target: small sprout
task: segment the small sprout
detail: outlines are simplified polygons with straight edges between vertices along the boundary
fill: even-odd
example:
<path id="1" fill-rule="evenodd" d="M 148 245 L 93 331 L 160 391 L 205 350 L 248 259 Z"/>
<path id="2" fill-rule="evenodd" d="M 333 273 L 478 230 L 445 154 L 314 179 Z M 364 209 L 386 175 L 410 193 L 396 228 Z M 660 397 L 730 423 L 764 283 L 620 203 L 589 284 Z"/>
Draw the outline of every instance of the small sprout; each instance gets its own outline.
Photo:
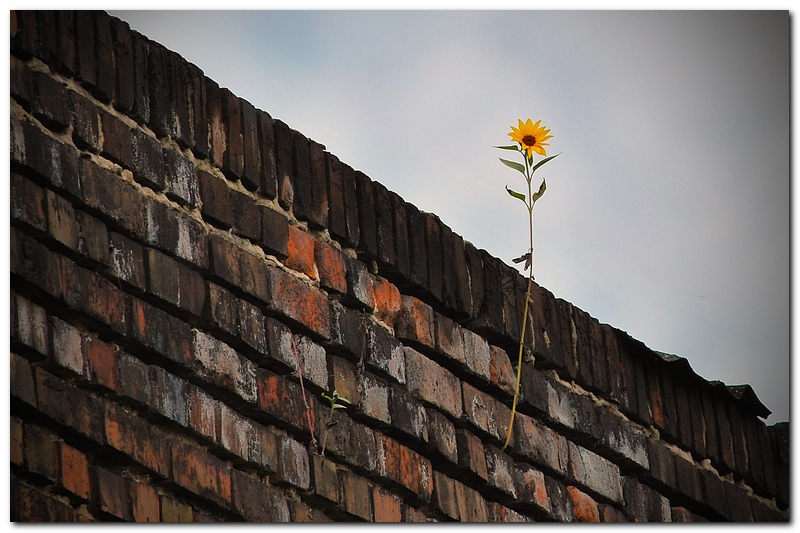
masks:
<path id="1" fill-rule="evenodd" d="M 330 407 L 329 418 L 325 426 L 322 441 L 321 454 L 324 458 L 325 448 L 328 435 L 328 430 L 336 425 L 338 422 L 332 420 L 336 409 L 346 409 L 347 405 L 351 405 L 351 403 L 347 398 L 340 396 L 337 390 L 334 390 L 331 396 L 328 395 L 323 392 L 321 396 L 330 403 Z"/>

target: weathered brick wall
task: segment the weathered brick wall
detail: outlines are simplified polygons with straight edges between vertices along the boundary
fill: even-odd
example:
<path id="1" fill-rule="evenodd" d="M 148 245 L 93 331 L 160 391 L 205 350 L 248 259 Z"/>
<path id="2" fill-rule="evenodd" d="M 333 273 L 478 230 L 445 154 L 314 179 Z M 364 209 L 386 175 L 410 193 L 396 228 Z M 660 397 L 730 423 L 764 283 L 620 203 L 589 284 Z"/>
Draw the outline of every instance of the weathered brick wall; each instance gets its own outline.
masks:
<path id="1" fill-rule="evenodd" d="M 205 77 L 200 69 L 103 12 L 11 12 L 11 260 L 11 511 L 13 520 L 266 521 L 541 521 L 779 521 L 789 519 L 788 423 L 768 427 L 758 418 L 769 414 L 750 389 L 703 381 L 683 359 L 659 354 L 538 286 L 533 297 L 533 337 L 523 369 L 523 393 L 511 448 L 500 452 L 509 418 L 525 281 L 517 271 L 467 242 L 434 216 L 420 211 L 295 130 Z M 328 413 L 320 393 L 337 389 L 353 406 L 336 412 L 323 458 L 320 448 Z"/>

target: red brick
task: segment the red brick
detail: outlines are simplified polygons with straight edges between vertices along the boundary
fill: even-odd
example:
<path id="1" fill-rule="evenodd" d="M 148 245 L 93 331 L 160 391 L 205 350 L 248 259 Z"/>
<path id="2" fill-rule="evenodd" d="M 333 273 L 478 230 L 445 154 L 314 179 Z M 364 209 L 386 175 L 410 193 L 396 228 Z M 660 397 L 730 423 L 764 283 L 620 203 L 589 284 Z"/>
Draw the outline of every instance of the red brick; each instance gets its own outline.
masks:
<path id="1" fill-rule="evenodd" d="M 24 462 L 24 424 L 20 419 L 12 416 L 10 420 L 10 450 L 9 452 L 11 463 L 22 466 Z"/>
<path id="2" fill-rule="evenodd" d="M 181 486 L 200 496 L 211 500 L 226 507 L 231 501 L 231 486 L 230 467 L 201 448 L 178 441 L 172 441 L 172 458 L 171 479 Z"/>
<path id="3" fill-rule="evenodd" d="M 316 419 L 314 412 L 317 401 L 306 392 L 306 398 L 309 404 L 310 413 L 307 412 L 300 386 L 280 376 L 261 370 L 257 373 L 258 393 L 258 406 L 269 415 L 283 422 L 307 432 L 311 432 L 311 426 L 309 422 L 309 414 L 312 421 Z"/>
<path id="4" fill-rule="evenodd" d="M 523 463 L 518 463 L 515 469 L 515 483 L 517 494 L 517 499 L 519 500 L 533 503 L 536 507 L 549 514 L 551 511 L 551 505 L 545 482 L 545 478 L 542 472 Z"/>
<path id="5" fill-rule="evenodd" d="M 84 436 L 98 443 L 103 443 L 103 403 L 95 397 L 89 395 L 38 367 L 35 369 L 36 383 L 36 394 L 39 410 L 59 423 L 72 429 Z"/>
<path id="6" fill-rule="evenodd" d="M 162 431 L 152 426 L 144 420 L 126 411 L 121 407 L 110 404 L 106 407 L 105 418 L 105 440 L 113 448 L 118 450 L 127 455 L 142 465 L 162 476 L 167 477 L 170 472 L 170 464 L 171 456 L 170 441 Z"/>
<path id="7" fill-rule="evenodd" d="M 193 511 L 192 507 L 186 504 L 163 494 L 160 498 L 161 502 L 161 522 L 178 523 L 193 522 Z"/>
<path id="8" fill-rule="evenodd" d="M 302 230 L 294 226 L 289 226 L 288 251 L 288 256 L 284 262 L 286 266 L 294 270 L 305 274 L 312 279 L 317 279 L 314 257 L 315 243 L 314 239 Z"/>
<path id="9" fill-rule="evenodd" d="M 113 472 L 98 466 L 94 467 L 97 483 L 97 490 L 99 495 L 100 505 L 100 509 L 104 512 L 126 521 L 130 521 L 133 519 L 130 498 L 127 488 L 127 480 Z"/>
<path id="10" fill-rule="evenodd" d="M 503 505 L 491 501 L 487 501 L 488 513 L 490 522 L 501 523 L 519 523 L 532 522 L 533 520 Z"/>
<path id="11" fill-rule="evenodd" d="M 401 499 L 396 495 L 378 486 L 373 487 L 373 500 L 374 522 L 381 523 L 397 523 L 402 521 L 401 504 Z"/>
<path id="12" fill-rule="evenodd" d="M 135 522 L 161 522 L 161 513 L 159 496 L 154 488 L 145 483 L 131 481 L 129 486 L 132 509 L 132 517 Z"/>
<path id="13" fill-rule="evenodd" d="M 399 448 L 400 466 L 399 470 L 400 476 L 400 483 L 408 488 L 424 501 L 430 501 L 433 488 L 433 469 L 430 461 L 404 445 L 400 444 Z"/>
<path id="14" fill-rule="evenodd" d="M 411 341 L 432 348 L 435 346 L 434 341 L 434 319 L 432 307 L 411 296 L 401 295 L 402 308 L 394 325 L 396 335 L 399 339 Z"/>
<path id="15" fill-rule="evenodd" d="M 402 308 L 402 299 L 398 288 L 393 284 L 381 276 L 377 276 L 373 278 L 373 286 L 376 316 L 385 323 L 389 325 L 395 324 L 398 316 Z"/>
<path id="16" fill-rule="evenodd" d="M 513 395 L 516 384 L 516 377 L 507 353 L 502 349 L 490 344 L 490 379 L 492 383 L 496 385 L 509 395 Z"/>
<path id="17" fill-rule="evenodd" d="M 312 456 L 313 489 L 316 495 L 338 504 L 339 503 L 338 480 L 338 469 L 336 463 L 333 462 L 320 455 L 316 454 Z"/>
<path id="18" fill-rule="evenodd" d="M 478 523 L 483 523 L 488 522 L 489 516 L 487 504 L 486 500 L 474 489 L 460 482 L 455 481 L 455 494 L 461 522 Z"/>
<path id="19" fill-rule="evenodd" d="M 462 414 L 462 404 L 461 385 L 459 379 L 450 372 L 418 352 L 410 348 L 404 348 L 406 359 L 405 363 L 407 388 L 419 399 L 429 403 L 441 409 L 455 418 L 459 418 Z"/>
<path id="20" fill-rule="evenodd" d="M 117 371 L 117 360 L 115 350 L 113 346 L 94 337 L 85 337 L 84 347 L 86 354 L 89 378 L 92 381 L 115 391 L 119 390 L 119 385 Z"/>
<path id="21" fill-rule="evenodd" d="M 52 482 L 58 481 L 60 470 L 59 464 L 60 458 L 58 451 L 58 438 L 55 434 L 44 428 L 33 425 L 26 425 L 24 433 L 24 444 L 25 462 L 28 470 L 34 473 L 39 474 L 44 476 Z"/>
<path id="22" fill-rule="evenodd" d="M 60 443 L 60 484 L 69 491 L 74 494 L 85 500 L 89 500 L 91 487 L 90 482 L 89 463 L 85 454 L 73 447 L 63 442 Z"/>
<path id="23" fill-rule="evenodd" d="M 341 502 L 342 508 L 347 512 L 365 521 L 372 521 L 372 517 L 371 494 L 372 486 L 366 479 L 346 470 L 340 470 L 338 473 L 342 497 Z"/>
<path id="24" fill-rule="evenodd" d="M 346 256 L 340 251 L 328 244 L 320 241 L 314 241 L 314 260 L 318 269 L 320 284 L 325 289 L 341 294 L 345 293 L 347 289 L 346 272 Z"/>
<path id="25" fill-rule="evenodd" d="M 571 485 L 566 488 L 570 495 L 572 502 L 573 514 L 575 522 L 599 522 L 600 518 L 597 503 L 590 497 Z"/>
<path id="26" fill-rule="evenodd" d="M 269 268 L 273 282 L 269 303 L 270 308 L 295 321 L 324 339 L 329 339 L 331 331 L 330 306 L 326 294 L 318 289 L 282 270 Z"/>

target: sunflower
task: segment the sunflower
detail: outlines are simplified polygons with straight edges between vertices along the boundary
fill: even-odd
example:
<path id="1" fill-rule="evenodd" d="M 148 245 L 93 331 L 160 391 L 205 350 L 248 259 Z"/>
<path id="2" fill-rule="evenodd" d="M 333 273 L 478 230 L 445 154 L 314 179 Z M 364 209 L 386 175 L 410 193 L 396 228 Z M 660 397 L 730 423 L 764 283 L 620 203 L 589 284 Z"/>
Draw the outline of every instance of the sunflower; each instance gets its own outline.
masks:
<path id="1" fill-rule="evenodd" d="M 528 158 L 532 156 L 531 152 L 534 151 L 542 156 L 546 156 L 546 151 L 544 147 L 550 145 L 546 141 L 554 136 L 549 135 L 550 129 L 540 125 L 541 119 L 534 124 L 530 118 L 524 123 L 518 118 L 519 128 L 511 126 L 512 132 L 508 134 L 512 140 L 520 144 L 521 149 L 525 150 Z"/>

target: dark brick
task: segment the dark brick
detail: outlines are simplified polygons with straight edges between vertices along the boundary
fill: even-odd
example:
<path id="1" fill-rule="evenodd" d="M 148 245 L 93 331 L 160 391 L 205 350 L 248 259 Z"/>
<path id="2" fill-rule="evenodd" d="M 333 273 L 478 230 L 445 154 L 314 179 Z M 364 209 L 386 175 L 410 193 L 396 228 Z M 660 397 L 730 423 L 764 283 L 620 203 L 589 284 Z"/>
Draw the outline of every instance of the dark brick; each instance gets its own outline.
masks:
<path id="1" fill-rule="evenodd" d="M 407 213 L 405 203 L 400 196 L 393 192 L 389 192 L 391 203 L 391 210 L 393 214 L 394 225 L 393 229 L 395 245 L 395 262 L 392 270 L 397 272 L 406 280 L 410 279 L 411 274 L 410 251 L 409 235 Z"/>
<path id="2" fill-rule="evenodd" d="M 473 320 L 477 318 L 480 312 L 484 297 L 484 286 L 483 263 L 481 255 L 471 242 L 465 242 L 465 252 L 467 267 L 469 273 L 470 285 L 471 308 L 469 311 Z"/>
<path id="3" fill-rule="evenodd" d="M 719 464 L 719 444 L 717 434 L 717 423 L 714 401 L 714 391 L 707 387 L 703 387 L 699 389 L 701 400 L 700 406 L 701 406 L 705 424 L 705 440 L 708 457 L 713 465 L 717 468 Z"/>
<path id="4" fill-rule="evenodd" d="M 67 200 L 50 190 L 46 190 L 46 197 L 48 228 L 48 233 L 52 237 L 72 250 L 78 250 L 78 244 L 77 225 L 75 215 L 75 211 L 71 203 Z"/>
<path id="5" fill-rule="evenodd" d="M 115 18 L 110 18 L 113 43 L 113 53 L 115 65 L 114 107 L 123 112 L 128 112 L 132 109 L 134 100 L 134 63 L 132 37 L 129 25 L 125 22 Z"/>
<path id="6" fill-rule="evenodd" d="M 97 94 L 99 99 L 104 102 L 109 102 L 114 99 L 115 85 L 115 76 L 108 73 L 116 71 L 117 66 L 115 64 L 113 50 L 112 19 L 105 12 L 96 12 L 95 17 L 96 38 L 97 82 Z"/>
<path id="7" fill-rule="evenodd" d="M 37 27 L 36 12 L 31 10 L 18 10 L 10 12 L 11 22 L 11 44 L 14 51 L 25 59 L 28 59 L 36 53 L 37 41 Z"/>
<path id="8" fill-rule="evenodd" d="M 241 116 L 242 154 L 243 160 L 241 176 L 242 184 L 249 190 L 254 190 L 259 187 L 261 179 L 261 156 L 258 145 L 258 135 L 257 112 L 255 107 L 250 103 L 245 100 L 241 100 Z"/>
<path id="9" fill-rule="evenodd" d="M 35 284 L 53 297 L 61 298 L 63 293 L 61 277 L 61 263 L 59 256 L 49 250 L 35 240 L 12 227 L 10 231 L 10 259 L 11 273 L 16 274 L 28 281 Z"/>
<path id="10" fill-rule="evenodd" d="M 59 132 L 65 130 L 71 122 L 70 103 L 69 93 L 64 85 L 60 82 L 55 80 L 48 75 L 34 70 L 31 75 L 32 87 L 34 97 L 31 102 L 33 115 L 45 126 L 53 131 Z"/>
<path id="11" fill-rule="evenodd" d="M 360 237 L 358 245 L 358 249 L 366 254 L 367 257 L 371 259 L 377 257 L 377 234 L 376 213 L 374 184 L 371 179 L 360 171 L 355 171 L 355 178 L 358 201 L 358 211 L 360 230 Z"/>
<path id="12" fill-rule="evenodd" d="M 50 317 L 52 334 L 52 358 L 57 365 L 61 367 L 69 370 L 80 376 L 86 376 L 85 368 L 86 364 L 82 346 L 83 341 L 80 333 L 74 326 L 55 317 Z"/>
<path id="13" fill-rule="evenodd" d="M 654 367 L 650 367 L 650 371 L 657 373 L 660 377 L 664 415 L 664 422 L 665 428 L 661 433 L 662 438 L 670 442 L 677 444 L 681 442 L 680 435 L 679 416 L 675 383 L 677 381 L 670 371 L 662 365 L 659 365 Z"/>
<path id="14" fill-rule="evenodd" d="M 739 486 L 726 482 L 724 483 L 725 497 L 728 504 L 728 515 L 731 522 L 752 522 L 751 511 L 747 495 Z"/>
<path id="15" fill-rule="evenodd" d="M 186 390 L 187 383 L 173 374 L 165 371 L 159 367 L 153 367 L 152 375 L 154 380 L 150 389 L 150 397 L 148 403 L 151 410 L 184 427 L 189 427 L 189 406 L 187 401 L 188 397 Z"/>
<path id="16" fill-rule="evenodd" d="M 457 317 L 464 319 L 468 318 L 471 313 L 472 304 L 471 293 L 471 284 L 465 250 L 465 244 L 462 237 L 457 234 L 453 234 L 453 261 L 455 286 L 454 288 L 455 298 L 454 307 L 458 313 Z"/>
<path id="17" fill-rule="evenodd" d="M 634 420 L 646 426 L 651 424 L 651 418 L 649 406 L 647 400 L 646 370 L 641 356 L 634 356 L 629 360 L 630 366 L 628 369 L 631 378 L 631 382 L 635 382 L 635 407 Z"/>
<path id="18" fill-rule="evenodd" d="M 734 477 L 736 481 L 743 479 L 746 474 L 748 466 L 748 451 L 745 436 L 741 411 L 733 403 L 727 402 L 727 411 L 729 419 L 734 448 L 734 456 L 735 460 Z"/>
<path id="19" fill-rule="evenodd" d="M 596 410 L 597 416 L 597 437 L 600 443 L 611 455 L 621 467 L 637 470 L 647 470 L 649 466 L 646 439 L 642 430 L 627 422 L 609 408 L 604 406 L 597 406 Z"/>
<path id="20" fill-rule="evenodd" d="M 170 64 L 170 90 L 172 97 L 173 110 L 172 121 L 173 136 L 181 149 L 194 148 L 194 121 L 192 105 L 192 101 L 190 73 L 185 60 L 176 53 L 172 52 L 168 56 Z"/>
<path id="21" fill-rule="evenodd" d="M 132 155 L 131 168 L 135 178 L 139 183 L 159 191 L 164 190 L 167 185 L 167 180 L 163 147 L 159 142 L 136 127 L 132 132 L 132 136 L 130 140 Z"/>
<path id="22" fill-rule="evenodd" d="M 205 76 L 205 110 L 208 121 L 209 151 L 209 158 L 212 164 L 218 168 L 222 168 L 225 149 L 225 128 L 223 120 L 222 101 L 221 90 L 218 84 L 209 78 Z"/>
<path id="23" fill-rule="evenodd" d="M 311 227 L 316 228 L 323 228 L 327 227 L 328 210 L 327 175 L 325 160 L 325 147 L 311 140 L 310 145 L 310 185 L 312 196 L 312 203 L 308 211 L 308 217 Z"/>
<path id="24" fill-rule="evenodd" d="M 257 400 L 256 365 L 226 344 L 198 330 L 192 330 L 191 336 L 193 363 L 196 374 L 215 385 L 233 392 L 242 399 L 254 404 Z"/>
<path id="25" fill-rule="evenodd" d="M 146 290 L 146 276 L 143 249 L 139 244 L 118 233 L 110 232 L 108 236 L 108 244 L 107 248 L 110 256 L 108 262 L 110 273 L 117 278 L 130 284 L 141 290 Z"/>
<path id="26" fill-rule="evenodd" d="M 141 124 L 145 124 L 149 122 L 150 118 L 150 107 L 149 82 L 147 64 L 147 59 L 148 47 L 146 39 L 138 34 L 132 32 L 132 46 L 134 66 L 133 79 L 133 101 L 131 111 L 131 116 Z"/>
<path id="27" fill-rule="evenodd" d="M 341 505 L 346 512 L 365 521 L 372 521 L 372 500 L 371 496 L 372 486 L 366 479 L 356 475 L 346 470 L 340 470 L 338 473 L 341 496 Z"/>
<path id="28" fill-rule="evenodd" d="M 57 422 L 74 430 L 93 441 L 102 444 L 104 441 L 102 404 L 95 398 L 83 392 L 40 368 L 36 368 L 35 373 L 37 405 L 40 411 Z"/>
<path id="29" fill-rule="evenodd" d="M 198 170 L 197 174 L 199 188 L 202 205 L 202 213 L 204 218 L 214 224 L 226 229 L 230 228 L 233 224 L 233 216 L 230 191 L 224 180 L 202 170 Z M 255 219 L 260 228 L 260 214 Z"/>
<path id="30" fill-rule="evenodd" d="M 377 248 L 377 259 L 379 267 L 383 270 L 392 271 L 395 267 L 396 258 L 395 251 L 395 229 L 393 221 L 393 212 L 392 199 L 388 190 L 382 185 L 378 183 L 374 183 L 374 193 L 376 204 L 376 226 Z"/>
<path id="31" fill-rule="evenodd" d="M 427 262 L 427 283 L 426 288 L 429 289 L 438 302 L 443 301 L 444 277 L 444 273 L 442 247 L 442 224 L 437 216 L 429 213 L 424 213 Z"/>
<path id="32" fill-rule="evenodd" d="M 290 522 L 289 510 L 287 501 L 280 492 L 262 482 L 258 479 L 234 468 L 231 472 L 232 498 L 233 508 L 248 522 Z"/>
<path id="33" fill-rule="evenodd" d="M 479 390 L 466 382 L 462 382 L 464 412 L 468 421 L 483 432 L 499 440 L 504 440 L 510 420 L 510 409 L 490 395 Z"/>
<path id="34" fill-rule="evenodd" d="M 680 379 L 676 379 L 674 383 L 675 391 L 677 415 L 678 431 L 679 440 L 682 448 L 688 450 L 692 450 L 693 440 L 691 418 L 692 407 L 689 401 L 688 393 L 687 389 L 696 385 L 693 383 L 685 383 Z"/>
<path id="35" fill-rule="evenodd" d="M 700 483 L 702 497 L 702 501 L 717 513 L 721 518 L 728 518 L 728 512 L 724 486 L 725 482 L 710 470 L 700 469 L 698 472 Z"/>
<path id="36" fill-rule="evenodd" d="M 44 189 L 18 174 L 12 172 L 11 179 L 11 212 L 12 218 L 29 225 L 34 228 L 42 232 L 46 232 L 48 228 L 46 195 Z"/>
<path id="37" fill-rule="evenodd" d="M 85 337 L 83 342 L 86 362 L 86 369 L 84 373 L 91 381 L 112 390 L 116 391 L 120 389 L 119 382 L 117 356 L 115 347 L 95 337 Z"/>
<path id="38" fill-rule="evenodd" d="M 294 193 L 294 198 L 293 211 L 297 217 L 302 220 L 311 220 L 311 214 L 313 209 L 314 201 L 311 179 L 311 167 L 310 144 L 309 139 L 297 131 L 291 129 L 291 139 L 293 154 L 293 171 L 291 175 L 291 181 Z"/>
<path id="39" fill-rule="evenodd" d="M 443 271 L 443 287 L 442 294 L 444 306 L 448 309 L 456 309 L 456 286 L 457 282 L 456 275 L 456 268 L 454 254 L 454 235 L 451 229 L 446 225 L 442 223 L 441 228 L 442 251 L 441 251 Z"/>
<path id="40" fill-rule="evenodd" d="M 766 477 L 764 459 L 764 455 L 765 451 L 762 446 L 760 430 L 763 422 L 751 416 L 742 420 L 748 455 L 748 468 L 745 480 L 749 485 L 751 485 L 756 493 L 762 494 L 766 492 Z"/>
<path id="41" fill-rule="evenodd" d="M 94 25 L 93 12 L 89 11 L 78 11 L 75 15 L 76 33 L 76 76 L 81 81 L 92 91 L 97 83 L 97 63 L 95 53 L 95 45 L 96 33 Z"/>
<path id="42" fill-rule="evenodd" d="M 278 184 L 276 170 L 276 163 L 274 142 L 273 123 L 272 119 L 268 113 L 258 110 L 257 113 L 257 122 L 259 138 L 258 146 L 260 153 L 261 166 L 260 187 L 260 193 L 270 199 L 274 199 L 277 195 L 277 188 Z"/>
<path id="43" fill-rule="evenodd" d="M 58 437 L 49 430 L 35 425 L 26 425 L 24 435 L 24 446 L 25 462 L 28 470 L 33 473 L 41 475 L 48 479 L 50 483 L 58 481 L 60 470 L 60 457 L 58 445 Z"/>
<path id="44" fill-rule="evenodd" d="M 35 304 L 29 300 L 12 292 L 10 296 L 11 304 L 11 310 L 10 314 L 11 320 L 11 339 L 31 348 L 42 354 L 49 354 L 49 348 L 50 327 L 45 309 Z"/>
<path id="45" fill-rule="evenodd" d="M 432 408 L 425 408 L 426 412 L 427 431 L 424 434 L 427 438 L 428 443 L 430 447 L 440 453 L 448 461 L 453 464 L 458 464 L 458 453 L 455 427 L 451 421 L 444 415 L 437 410 Z"/>
<path id="46" fill-rule="evenodd" d="M 151 390 L 155 380 L 153 368 L 143 363 L 138 359 L 124 352 L 117 352 L 118 382 L 118 391 L 123 395 L 145 405 L 149 402 L 152 394 Z"/>
<path id="47" fill-rule="evenodd" d="M 292 130 L 283 122 L 279 120 L 273 120 L 274 149 L 275 153 L 277 183 L 279 203 L 284 209 L 289 210 L 294 200 L 294 192 L 292 188 L 292 178 L 294 171 L 292 137 Z M 292 192 L 287 197 L 287 191 Z"/>
<path id="48" fill-rule="evenodd" d="M 413 397 L 406 389 L 396 384 L 392 384 L 389 396 L 389 408 L 391 415 L 391 419 L 386 421 L 391 423 L 392 427 L 398 429 L 417 440 L 421 440 L 426 443 L 430 438 L 426 409 L 418 402 Z M 444 435 L 440 435 L 435 438 L 442 440 L 447 437 Z"/>
<path id="49" fill-rule="evenodd" d="M 650 467 L 650 476 L 656 481 L 660 491 L 673 492 L 677 487 L 675 473 L 675 458 L 668 447 L 659 441 L 648 439 L 648 456 Z"/>
<path id="50" fill-rule="evenodd" d="M 464 429 L 456 429 L 456 436 L 458 455 L 458 462 L 459 466 L 475 474 L 485 481 L 488 480 L 488 476 L 487 465 L 482 442 L 476 435 Z"/>
<path id="51" fill-rule="evenodd" d="M 150 110 L 148 125 L 159 138 L 174 136 L 177 132 L 173 120 L 176 114 L 173 106 L 176 102 L 173 86 L 175 74 L 170 60 L 171 52 L 158 43 L 148 40 L 146 65 L 149 91 Z"/>
<path id="52" fill-rule="evenodd" d="M 300 386 L 282 377 L 267 371 L 260 369 L 257 372 L 258 400 L 258 407 L 271 417 L 283 423 L 307 433 L 311 433 L 311 423 L 309 419 L 316 420 L 315 412 L 319 409 L 317 399 L 309 395 L 305 399 Z M 308 413 L 306 407 L 306 400 L 308 404 Z"/>
<path id="53" fill-rule="evenodd" d="M 328 178 L 328 196 L 329 200 L 328 221 L 327 226 L 332 237 L 338 241 L 345 242 L 347 239 L 347 227 L 345 203 L 343 173 L 340 161 L 336 156 L 326 152 L 325 159 Z"/>
<path id="54" fill-rule="evenodd" d="M 131 504 L 128 494 L 127 480 L 113 472 L 99 466 L 95 465 L 94 469 L 100 506 L 100 510 L 104 512 L 126 521 L 131 521 L 133 517 Z"/>
<path id="55" fill-rule="evenodd" d="M 316 495 L 336 504 L 339 503 L 338 487 L 337 464 L 319 455 L 314 454 L 311 458 L 312 462 L 312 469 L 314 487 L 314 491 Z"/>
<path id="56" fill-rule="evenodd" d="M 142 195 L 131 185 L 123 181 L 116 175 L 88 160 L 81 160 L 80 166 L 81 180 L 84 191 L 84 197 L 86 204 L 116 222 L 120 223 L 138 239 L 143 239 L 147 233 L 145 211 L 141 209 Z"/>
<path id="57" fill-rule="evenodd" d="M 131 325 L 130 329 L 131 337 L 148 348 L 180 364 L 187 364 L 192 360 L 190 327 L 179 319 L 145 302 L 131 297 L 130 304 Z"/>
<path id="58" fill-rule="evenodd" d="M 426 246 L 427 220 L 424 214 L 419 211 L 414 205 L 405 204 L 409 230 L 409 234 L 411 274 L 411 282 L 422 288 L 427 288 L 428 284 L 428 254 Z"/>
<path id="59" fill-rule="evenodd" d="M 30 110 L 36 94 L 33 83 L 33 71 L 21 60 L 12 55 L 10 58 L 10 71 L 9 86 L 11 96 L 15 98 L 20 105 L 27 110 Z"/>
<path id="60" fill-rule="evenodd" d="M 587 449 L 581 446 L 569 442 L 569 463 L 567 480 L 574 483 L 580 487 L 599 495 L 615 503 L 621 504 L 623 502 L 622 487 L 620 481 L 620 471 L 617 465 Z"/>
<path id="61" fill-rule="evenodd" d="M 129 321 L 125 303 L 125 294 L 114 284 L 98 274 L 78 266 L 64 257 L 62 263 L 64 283 L 64 299 L 68 306 L 83 313 L 109 326 L 118 333 L 126 334 Z"/>
<path id="62" fill-rule="evenodd" d="M 477 319 L 473 321 L 474 330 L 480 334 L 484 334 L 490 339 L 495 338 L 504 331 L 503 300 L 503 293 L 500 260 L 489 255 L 485 250 L 480 250 L 483 267 L 484 297 Z"/>
<path id="63" fill-rule="evenodd" d="M 517 295 L 517 280 L 520 276 L 516 269 L 510 267 L 501 261 L 497 261 L 500 269 L 503 309 L 503 319 L 504 331 L 506 336 L 519 342 L 522 321 L 524 309 L 524 294 L 519 300 L 519 306 Z"/>
<path id="64" fill-rule="evenodd" d="M 266 253 L 274 255 L 280 260 L 284 260 L 288 255 L 288 246 L 289 228 L 288 219 L 277 211 L 265 206 L 259 206 L 261 225 L 260 245 Z"/>
<path id="65" fill-rule="evenodd" d="M 366 342 L 366 352 L 364 356 L 369 367 L 377 370 L 391 379 L 402 384 L 406 384 L 406 370 L 404 349 L 402 344 L 385 329 L 372 322 L 365 321 L 361 324 L 367 329 L 364 338 Z"/>
<path id="66" fill-rule="evenodd" d="M 732 471 L 735 465 L 734 450 L 734 444 L 731 431 L 731 425 L 728 416 L 724 400 L 718 395 L 714 395 L 714 402 L 717 426 L 719 461 L 717 468 L 720 474 L 724 475 Z"/>
<path id="67" fill-rule="evenodd" d="M 338 301 L 332 301 L 330 314 L 331 326 L 330 336 L 332 341 L 337 348 L 339 352 L 343 351 L 349 353 L 351 357 L 361 358 L 366 348 L 368 337 L 365 333 L 367 326 L 363 315 L 357 311 L 351 308 L 343 306 Z"/>
<path id="68" fill-rule="evenodd" d="M 456 481 L 455 485 L 456 499 L 459 511 L 460 519 L 463 522 L 486 523 L 489 519 L 489 515 L 487 501 L 482 497 L 480 493 L 464 484 Z"/>
<path id="69" fill-rule="evenodd" d="M 209 239 L 212 270 L 213 274 L 257 298 L 266 301 L 270 296 L 270 270 L 263 261 L 221 237 L 213 234 Z"/>
<path id="70" fill-rule="evenodd" d="M 232 217 L 232 226 L 235 233 L 253 241 L 258 241 L 261 236 L 261 214 L 259 211 L 259 207 L 251 196 L 236 190 L 230 190 L 230 210 Z"/>
<path id="71" fill-rule="evenodd" d="M 434 487 L 432 495 L 432 504 L 434 509 L 439 511 L 456 521 L 460 519 L 459 511 L 456 499 L 455 486 L 456 481 L 437 471 L 434 471 Z"/>
<path id="72" fill-rule="evenodd" d="M 164 163 L 165 187 L 166 195 L 171 199 L 182 205 L 187 205 L 191 207 L 198 206 L 199 194 L 196 171 L 194 163 L 187 159 L 180 153 L 165 147 L 162 151 Z"/>
<path id="73" fill-rule="evenodd" d="M 562 522 L 573 522 L 573 517 L 572 500 L 567 490 L 567 487 L 559 481 L 546 475 L 545 476 L 545 484 L 551 505 L 551 510 L 550 515 L 556 520 Z"/>
<path id="74" fill-rule="evenodd" d="M 206 159 L 209 153 L 208 138 L 208 119 L 206 113 L 205 92 L 206 88 L 204 76 L 203 72 L 193 64 L 185 64 L 185 74 L 187 78 L 187 83 L 189 94 L 190 117 L 192 121 L 193 145 L 190 147 L 195 155 L 201 159 Z"/>
<path id="75" fill-rule="evenodd" d="M 775 465 L 777 489 L 776 501 L 780 509 L 788 508 L 789 503 L 789 474 L 790 470 L 789 465 L 790 447 L 789 443 L 790 435 L 788 422 L 786 423 L 779 423 L 767 428 L 772 434 L 772 438 L 774 446 Z"/>
<path id="76" fill-rule="evenodd" d="M 365 264 L 359 260 L 345 257 L 347 289 L 345 303 L 361 309 L 366 309 L 369 313 L 374 309 L 375 305 L 373 284 L 368 270 Z"/>
<path id="77" fill-rule="evenodd" d="M 702 405 L 701 394 L 697 387 L 687 387 L 688 404 L 694 407 L 690 409 L 692 441 L 691 446 L 691 451 L 694 458 L 699 461 L 707 457 L 707 452 L 705 444 L 705 435 Z"/>

